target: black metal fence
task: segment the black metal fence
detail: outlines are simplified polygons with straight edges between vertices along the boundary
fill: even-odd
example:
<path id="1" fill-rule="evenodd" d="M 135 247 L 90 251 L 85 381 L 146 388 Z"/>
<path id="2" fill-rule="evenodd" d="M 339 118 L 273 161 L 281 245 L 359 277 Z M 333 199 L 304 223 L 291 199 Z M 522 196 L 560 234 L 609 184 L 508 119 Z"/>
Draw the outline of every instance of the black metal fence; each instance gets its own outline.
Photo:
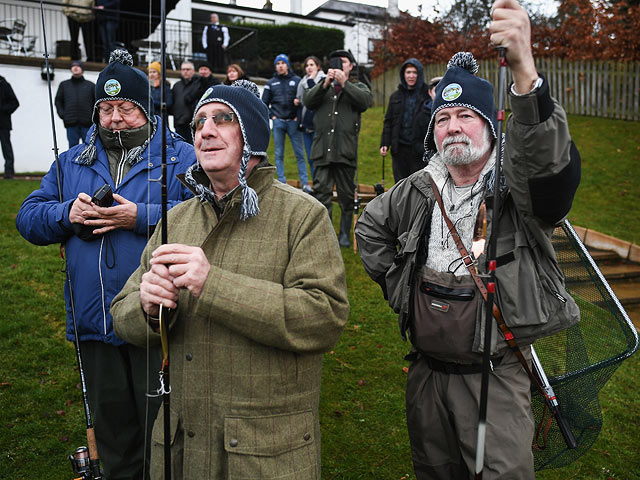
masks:
<path id="1" fill-rule="evenodd" d="M 101 15 L 117 15 L 118 23 L 116 34 L 116 44 L 125 48 L 133 55 L 135 64 L 144 65 L 161 59 L 161 49 L 160 17 L 157 12 L 138 12 L 120 9 L 119 13 L 107 10 L 94 11 L 93 20 L 80 23 L 66 15 L 62 5 L 56 2 L 44 2 L 43 6 L 48 53 L 53 57 L 103 62 L 106 54 L 99 32 Z M 31 56 L 43 56 L 44 50 L 42 19 L 38 1 L 29 0 L 17 1 L 6 0 L 0 3 L 0 54 Z M 179 69 L 182 60 L 207 61 L 201 41 L 204 23 L 172 19 L 169 14 L 165 28 L 166 40 L 165 47 L 167 68 Z M 248 74 L 255 74 L 258 54 L 257 33 L 254 29 L 229 25 L 230 41 L 224 64 L 239 63 Z"/>

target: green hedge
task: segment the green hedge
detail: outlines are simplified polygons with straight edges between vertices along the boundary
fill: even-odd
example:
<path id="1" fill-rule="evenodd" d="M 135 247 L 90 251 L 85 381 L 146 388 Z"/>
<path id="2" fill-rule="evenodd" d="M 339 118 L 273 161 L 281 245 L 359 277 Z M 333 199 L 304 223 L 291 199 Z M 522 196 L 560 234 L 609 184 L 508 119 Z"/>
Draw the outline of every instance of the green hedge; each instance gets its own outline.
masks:
<path id="1" fill-rule="evenodd" d="M 344 48 L 344 31 L 337 29 L 320 27 L 295 23 L 290 23 L 285 25 L 241 24 L 242 27 L 255 28 L 258 32 L 258 51 L 259 61 L 258 70 L 263 74 L 271 75 L 273 71 L 273 60 L 279 53 L 287 53 L 294 69 L 299 75 L 303 69 L 302 63 L 307 56 L 314 55 L 323 60 L 331 51 Z"/>

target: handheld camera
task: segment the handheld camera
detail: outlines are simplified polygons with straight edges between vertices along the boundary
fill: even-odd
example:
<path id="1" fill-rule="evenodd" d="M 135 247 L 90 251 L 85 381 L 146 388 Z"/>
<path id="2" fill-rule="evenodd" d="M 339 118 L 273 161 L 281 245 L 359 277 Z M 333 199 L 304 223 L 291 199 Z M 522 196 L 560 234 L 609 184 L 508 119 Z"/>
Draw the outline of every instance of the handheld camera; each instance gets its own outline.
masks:
<path id="1" fill-rule="evenodd" d="M 92 197 L 91 201 L 95 204 L 101 207 L 110 207 L 113 203 L 113 194 L 111 188 L 107 183 L 97 190 Z M 81 239 L 85 241 L 92 241 L 101 237 L 98 235 L 94 235 L 93 232 L 97 227 L 75 223 L 71 224 L 75 234 Z"/>
<path id="2" fill-rule="evenodd" d="M 113 194 L 111 188 L 108 184 L 105 184 L 96 191 L 93 196 L 91 200 L 92 202 L 101 207 L 110 207 L 113 203 Z"/>
<path id="3" fill-rule="evenodd" d="M 342 61 L 341 57 L 331 57 L 329 61 L 329 68 L 332 69 L 337 69 L 341 70 L 343 69 L 342 65 Z"/>

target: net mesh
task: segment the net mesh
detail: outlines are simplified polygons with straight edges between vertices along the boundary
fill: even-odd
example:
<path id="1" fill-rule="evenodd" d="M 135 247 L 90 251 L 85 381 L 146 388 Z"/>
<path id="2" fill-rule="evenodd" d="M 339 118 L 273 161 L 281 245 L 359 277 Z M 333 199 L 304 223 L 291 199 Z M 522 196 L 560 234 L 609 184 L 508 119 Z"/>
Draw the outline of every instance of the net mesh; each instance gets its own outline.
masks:
<path id="1" fill-rule="evenodd" d="M 554 231 L 553 242 L 558 261 L 565 274 L 567 289 L 580 307 L 581 315 L 580 322 L 570 329 L 536 341 L 535 349 L 557 397 L 562 415 L 567 420 L 579 446 L 574 449 L 568 449 L 556 422 L 552 422 L 545 442 L 539 439 L 533 443 L 535 470 L 566 466 L 588 451 L 595 441 L 602 427 L 602 417 L 598 394 L 622 361 L 638 349 L 638 339 L 637 332 L 593 260 L 569 223 L 565 223 Z M 543 420 L 544 400 L 537 390 L 532 389 L 532 406 L 537 426 Z"/>

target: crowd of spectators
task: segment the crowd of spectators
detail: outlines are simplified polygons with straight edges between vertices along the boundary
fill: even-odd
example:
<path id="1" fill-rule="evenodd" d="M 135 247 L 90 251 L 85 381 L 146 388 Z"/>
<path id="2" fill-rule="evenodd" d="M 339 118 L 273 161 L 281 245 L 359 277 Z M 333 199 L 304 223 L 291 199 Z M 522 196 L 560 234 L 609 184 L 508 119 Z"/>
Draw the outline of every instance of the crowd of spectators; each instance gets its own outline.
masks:
<path id="1" fill-rule="evenodd" d="M 497 0 L 492 9 L 491 40 L 504 48 L 512 79 L 508 94 L 513 108 L 504 137 L 491 83 L 477 76 L 478 64 L 469 52 L 456 52 L 443 75 L 425 82 L 423 64 L 411 57 L 399 69 L 400 84 L 391 96 L 382 127 L 380 155 L 391 154 L 395 185 L 368 203 L 359 219 L 354 219 L 361 115 L 374 103 L 370 88 L 358 79 L 356 61 L 349 50 L 332 50 L 325 73 L 319 57 L 308 56 L 300 79 L 285 52 L 274 57 L 274 72 L 261 93 L 238 64 L 228 64 L 224 81 L 216 77 L 228 63 L 229 32 L 215 13 L 201 35 L 208 62 L 183 61 L 174 86 L 162 83 L 162 65 L 153 61 L 144 74 L 126 50 L 115 48 L 120 0 L 96 0 L 94 6 L 107 66 L 100 71 L 96 84 L 84 79 L 84 66 L 77 58 L 71 62 L 71 78 L 60 83 L 54 104 L 67 129 L 69 145 L 20 208 L 15 222 L 21 235 L 34 245 L 61 244 L 65 251 L 67 338 L 76 343 L 86 389 L 105 478 L 161 478 L 168 466 L 177 478 L 321 478 L 319 405 L 323 354 L 333 348 L 350 316 L 341 246 L 349 248 L 353 223 L 364 267 L 399 317 L 400 334 L 411 341 L 406 396 L 406 417 L 416 479 L 470 478 L 477 463 L 474 459 L 481 402 L 481 375 L 490 364 L 492 384 L 484 461 L 488 478 L 534 478 L 529 343 L 578 323 L 580 310 L 564 287 L 551 242 L 553 230 L 568 213 L 580 179 L 580 157 L 570 137 L 564 109 L 550 96 L 547 80 L 537 72 L 529 38 L 530 19 L 516 0 Z M 5 178 L 13 177 L 10 116 L 19 104 L 8 82 L 0 76 L 0 138 L 5 159 Z M 497 270 L 496 304 L 487 294 L 476 259 L 486 255 L 487 230 L 494 234 L 499 267 L 516 261 L 519 268 Z M 481 294 L 493 311 L 503 336 L 480 345 L 485 319 Z M 286 184 L 284 150 L 288 135 L 295 155 L 301 191 Z M 162 165 L 162 153 L 170 160 L 165 185 L 149 181 Z M 334 187 L 341 212 L 338 237 L 331 222 Z M 157 393 L 172 394 L 172 410 L 159 410 L 161 395 L 148 395 L 151 384 Z M 556 290 L 544 293 L 538 271 L 558 272 L 547 280 Z M 163 376 L 171 350 L 172 381 L 166 391 Z M 92 194 L 107 187 L 112 200 L 105 206 Z M 273 130 L 275 169 L 266 154 Z M 160 220 L 171 226 L 169 243 L 161 235 Z M 78 18 L 66 11 L 77 39 Z M 504 319 L 522 318 L 521 324 L 507 326 Z M 173 132 L 159 115 L 173 118 Z M 171 432 L 167 445 L 157 439 Z M 536 260 L 552 268 L 535 268 Z"/>

